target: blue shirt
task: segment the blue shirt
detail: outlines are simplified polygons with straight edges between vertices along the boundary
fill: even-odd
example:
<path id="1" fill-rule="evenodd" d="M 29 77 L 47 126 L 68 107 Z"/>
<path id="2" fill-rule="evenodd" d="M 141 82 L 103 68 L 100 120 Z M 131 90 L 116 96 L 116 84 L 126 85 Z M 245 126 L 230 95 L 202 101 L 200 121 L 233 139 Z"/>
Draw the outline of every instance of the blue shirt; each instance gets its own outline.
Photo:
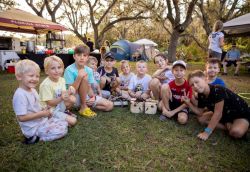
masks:
<path id="1" fill-rule="evenodd" d="M 216 77 L 216 79 L 208 84 L 215 85 L 219 85 L 223 87 L 226 87 L 225 83 L 221 78 Z"/>
<path id="2" fill-rule="evenodd" d="M 233 50 L 232 48 L 231 50 L 227 52 L 226 56 L 229 60 L 236 61 L 234 60 L 239 60 L 240 56 L 240 54 L 239 50 L 235 49 Z"/>
<path id="3" fill-rule="evenodd" d="M 66 83 L 67 87 L 68 86 L 74 83 L 74 82 L 78 76 L 78 70 L 75 63 L 72 64 L 65 69 L 64 76 Z M 88 80 L 89 84 L 93 84 L 95 80 L 94 81 L 93 70 L 87 66 L 84 66 L 84 70 L 87 74 L 88 76 Z"/>

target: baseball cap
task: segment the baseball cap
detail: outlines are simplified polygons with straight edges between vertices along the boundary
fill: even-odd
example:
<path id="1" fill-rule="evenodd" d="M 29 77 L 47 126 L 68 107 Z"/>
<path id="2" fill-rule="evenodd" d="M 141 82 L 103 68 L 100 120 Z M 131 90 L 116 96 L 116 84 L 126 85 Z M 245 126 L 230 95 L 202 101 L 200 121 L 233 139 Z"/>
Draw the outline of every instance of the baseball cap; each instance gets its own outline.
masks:
<path id="1" fill-rule="evenodd" d="M 109 58 L 114 60 L 115 58 L 114 54 L 111 52 L 109 52 L 104 55 L 104 59 L 105 59 Z"/>
<path id="2" fill-rule="evenodd" d="M 186 63 L 182 60 L 178 60 L 174 62 L 172 67 L 173 69 L 176 65 L 180 65 L 183 66 L 186 70 Z"/>

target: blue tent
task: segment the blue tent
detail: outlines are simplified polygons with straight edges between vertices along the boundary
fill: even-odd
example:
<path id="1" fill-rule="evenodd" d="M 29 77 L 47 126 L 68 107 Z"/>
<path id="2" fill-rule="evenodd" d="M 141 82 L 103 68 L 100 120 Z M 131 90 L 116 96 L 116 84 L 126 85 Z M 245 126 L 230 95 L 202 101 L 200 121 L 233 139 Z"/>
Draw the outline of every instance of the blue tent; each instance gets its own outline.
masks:
<path id="1" fill-rule="evenodd" d="M 120 40 L 116 42 L 111 45 L 110 50 L 110 51 L 114 53 L 116 61 L 117 60 L 131 60 L 131 57 L 134 52 L 141 47 L 140 45 L 133 43 L 130 42 L 126 40 Z"/>

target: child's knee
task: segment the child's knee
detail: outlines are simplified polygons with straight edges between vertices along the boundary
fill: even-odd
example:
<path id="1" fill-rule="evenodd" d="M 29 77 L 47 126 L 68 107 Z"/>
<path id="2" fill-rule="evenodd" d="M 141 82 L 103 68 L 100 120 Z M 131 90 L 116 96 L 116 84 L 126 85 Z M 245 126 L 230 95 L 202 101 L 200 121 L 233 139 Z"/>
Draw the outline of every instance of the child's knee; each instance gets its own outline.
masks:
<path id="1" fill-rule="evenodd" d="M 75 117 L 71 116 L 67 116 L 67 120 L 70 126 L 72 126 L 76 125 L 77 121 L 77 119 Z"/>
<path id="2" fill-rule="evenodd" d="M 188 115 L 185 113 L 179 113 L 178 116 L 178 122 L 183 125 L 184 124 L 186 124 L 188 120 Z"/>
<path id="3" fill-rule="evenodd" d="M 108 101 L 104 104 L 106 104 L 106 110 L 104 111 L 111 111 L 112 110 L 114 105 L 113 106 L 113 102 L 109 101 Z"/>
<path id="4" fill-rule="evenodd" d="M 159 84 L 160 83 L 158 79 L 157 78 L 153 78 L 150 82 L 149 84 L 151 88 L 156 88 Z"/>
<path id="5" fill-rule="evenodd" d="M 244 136 L 245 132 L 246 131 L 244 131 L 239 128 L 233 128 L 229 131 L 229 135 L 235 138 L 242 138 L 240 137 Z"/>

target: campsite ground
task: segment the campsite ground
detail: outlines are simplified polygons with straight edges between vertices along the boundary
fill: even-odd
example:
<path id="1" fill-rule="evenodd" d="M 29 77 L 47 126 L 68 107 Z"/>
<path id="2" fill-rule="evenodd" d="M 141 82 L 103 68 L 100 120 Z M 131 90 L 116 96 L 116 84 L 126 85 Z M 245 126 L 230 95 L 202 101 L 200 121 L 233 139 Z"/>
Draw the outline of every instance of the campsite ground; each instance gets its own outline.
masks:
<path id="1" fill-rule="evenodd" d="M 0 152 L 1 156 L 0 165 L 0 171 L 249 171 L 250 137 L 250 133 L 248 133 L 248 140 L 235 140 L 229 137 L 222 131 L 216 130 L 206 142 L 198 140 L 196 135 L 205 128 L 199 125 L 194 116 L 191 116 L 188 124 L 182 127 L 172 120 L 162 122 L 158 120 L 158 115 L 131 114 L 127 107 L 123 108 L 115 108 L 112 112 L 108 113 L 98 112 L 98 116 L 93 119 L 88 119 L 78 116 L 78 123 L 75 127 L 70 129 L 68 135 L 64 138 L 55 142 L 40 143 L 28 146 L 21 143 L 23 138 L 12 108 L 12 97 L 17 85 L 14 75 L 0 72 L 0 133 Z M 226 81 L 227 86 L 237 92 L 250 92 L 250 74 L 243 68 L 240 77 L 234 77 L 231 70 L 230 75 L 221 77 Z M 195 64 L 193 63 L 188 66 L 188 71 L 204 68 L 204 64 L 199 63 Z M 149 66 L 151 74 L 155 68 L 151 62 Z M 45 77 L 43 73 L 41 80 Z"/>

